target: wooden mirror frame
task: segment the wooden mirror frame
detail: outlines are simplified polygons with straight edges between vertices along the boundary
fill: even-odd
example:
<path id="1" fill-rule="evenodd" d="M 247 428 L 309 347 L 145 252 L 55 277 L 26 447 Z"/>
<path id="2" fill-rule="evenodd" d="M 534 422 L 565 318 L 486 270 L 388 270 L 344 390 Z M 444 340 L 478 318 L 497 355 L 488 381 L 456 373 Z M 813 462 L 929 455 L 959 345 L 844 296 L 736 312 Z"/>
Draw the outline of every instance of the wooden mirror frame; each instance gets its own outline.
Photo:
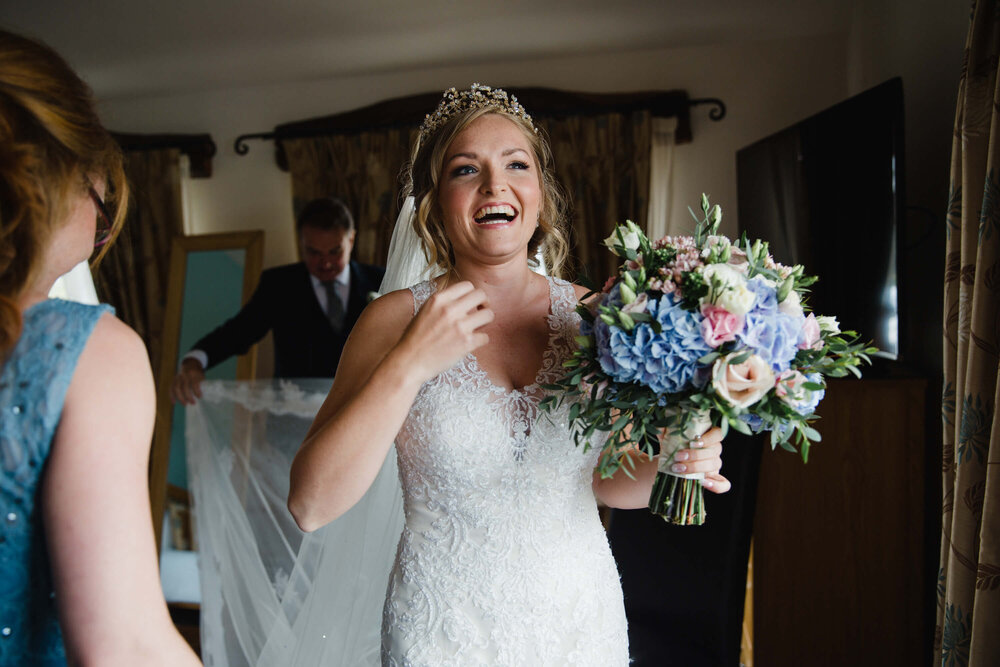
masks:
<path id="1" fill-rule="evenodd" d="M 264 231 L 238 232 L 175 237 L 172 244 L 160 366 L 157 378 L 157 409 L 149 467 L 150 500 L 157 554 L 160 550 L 162 525 L 166 502 L 168 473 L 174 406 L 170 396 L 170 389 L 177 370 L 184 295 L 189 253 L 226 250 L 245 250 L 241 305 L 246 303 L 256 287 L 262 267 Z M 253 379 L 256 369 L 256 346 L 252 346 L 248 353 L 237 358 L 236 379 Z"/>

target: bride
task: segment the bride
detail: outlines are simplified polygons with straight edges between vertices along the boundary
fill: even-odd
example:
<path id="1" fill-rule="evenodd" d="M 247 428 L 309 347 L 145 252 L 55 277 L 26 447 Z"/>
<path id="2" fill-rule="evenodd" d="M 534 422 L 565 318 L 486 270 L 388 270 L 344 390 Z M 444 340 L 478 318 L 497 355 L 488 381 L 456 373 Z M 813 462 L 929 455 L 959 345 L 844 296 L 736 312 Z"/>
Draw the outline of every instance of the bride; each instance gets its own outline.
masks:
<path id="1" fill-rule="evenodd" d="M 300 528 L 311 532 L 343 514 L 366 493 L 395 441 L 404 496 L 405 521 L 383 613 L 382 658 L 383 665 L 628 665 L 626 619 L 617 571 L 597 511 L 598 500 L 612 507 L 635 508 L 646 506 L 657 463 L 638 453 L 635 475 L 602 479 L 593 473 L 599 451 L 574 447 L 566 411 L 539 414 L 542 386 L 562 375 L 561 363 L 573 353 L 579 320 L 573 308 L 586 289 L 531 270 L 536 251 L 542 247 L 550 272 L 558 276 L 566 251 L 562 200 L 554 183 L 550 150 L 523 108 L 504 92 L 475 84 L 469 91 L 448 91 L 436 111 L 425 119 L 413 153 L 408 186 L 415 203 L 412 223 L 430 263 L 442 272 L 438 278 L 387 294 L 369 305 L 351 334 L 332 387 L 292 465 L 288 507 Z M 721 432 L 714 428 L 676 457 L 682 472 L 703 472 L 707 489 L 721 494 L 731 486 L 721 474 Z"/>

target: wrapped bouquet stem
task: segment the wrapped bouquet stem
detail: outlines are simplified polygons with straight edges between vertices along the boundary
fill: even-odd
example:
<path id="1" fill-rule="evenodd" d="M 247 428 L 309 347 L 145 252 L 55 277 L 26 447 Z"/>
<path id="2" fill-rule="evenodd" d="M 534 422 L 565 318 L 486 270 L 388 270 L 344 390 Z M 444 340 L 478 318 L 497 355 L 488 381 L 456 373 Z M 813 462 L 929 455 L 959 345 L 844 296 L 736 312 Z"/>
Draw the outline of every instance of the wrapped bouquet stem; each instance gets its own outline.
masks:
<path id="1" fill-rule="evenodd" d="M 581 316 L 579 348 L 564 365 L 568 373 L 559 381 L 544 387 L 552 393 L 540 403 L 545 410 L 567 402 L 577 446 L 602 448 L 598 470 L 603 477 L 630 473 L 636 449 L 651 457 L 661 454 L 649 504 L 650 510 L 672 523 L 692 526 L 704 523 L 706 516 L 700 480 L 672 473 L 673 456 L 713 425 L 747 434 L 769 430 L 771 446 L 799 452 L 806 461 L 811 443 L 821 440 L 812 423 L 828 377 L 860 376 L 859 366 L 875 349 L 860 342 L 854 331 L 841 331 L 836 318 L 813 315 L 806 304 L 808 288 L 817 278 L 805 274 L 802 266 L 785 266 L 774 261 L 765 242 L 743 238 L 735 242 L 717 233 L 723 212 L 703 194 L 694 236 L 668 236 L 652 242 L 631 220 L 618 226 L 604 244 L 624 262 L 600 290 L 593 289 L 576 308 Z"/>
<path id="2" fill-rule="evenodd" d="M 702 487 L 699 482 L 704 479 L 704 473 L 677 473 L 672 471 L 671 467 L 678 451 L 689 447 L 690 443 L 701 437 L 712 425 L 710 411 L 701 409 L 693 412 L 689 421 L 679 431 L 669 431 L 660 439 L 660 454 L 658 460 L 658 471 L 655 478 L 648 506 L 652 512 L 674 523 L 693 524 L 703 524 L 706 517 Z"/>

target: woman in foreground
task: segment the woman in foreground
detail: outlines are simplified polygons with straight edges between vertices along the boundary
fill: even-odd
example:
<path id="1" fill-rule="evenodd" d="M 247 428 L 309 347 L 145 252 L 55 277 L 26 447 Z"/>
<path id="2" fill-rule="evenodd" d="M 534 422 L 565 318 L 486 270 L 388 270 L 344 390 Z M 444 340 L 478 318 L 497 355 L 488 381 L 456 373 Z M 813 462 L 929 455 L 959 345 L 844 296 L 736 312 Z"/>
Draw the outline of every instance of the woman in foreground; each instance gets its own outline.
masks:
<path id="1" fill-rule="evenodd" d="M 173 627 L 160 589 L 147 486 L 147 464 L 154 417 L 154 392 L 148 359 L 140 338 L 103 306 L 92 306 L 46 298 L 55 280 L 116 236 L 124 220 L 128 199 L 120 149 L 96 117 L 89 89 L 54 51 L 38 43 L 0 30 L 0 510 L 3 516 L 0 552 L 0 665 L 197 665 L 197 658 Z"/>
<path id="2" fill-rule="evenodd" d="M 439 278 L 390 293 L 369 305 L 351 335 L 331 391 L 292 466 L 289 508 L 301 528 L 312 531 L 346 512 L 367 491 L 395 439 L 404 494 L 406 520 L 386 598 L 382 637 L 383 665 L 628 665 L 627 631 L 618 574 L 597 511 L 597 499 L 614 508 L 646 507 L 657 462 L 637 455 L 635 480 L 621 474 L 606 480 L 593 474 L 599 447 L 586 452 L 574 446 L 565 407 L 553 414 L 539 414 L 542 385 L 562 376 L 562 362 L 573 353 L 579 322 L 574 306 L 586 289 L 533 272 L 531 262 L 540 246 L 556 276 L 566 255 L 562 200 L 553 181 L 550 151 L 522 107 L 501 91 L 474 85 L 470 91 L 450 92 L 421 128 L 410 171 L 410 191 L 415 201 L 414 225 L 430 262 L 444 272 Z M 720 476 L 721 433 L 714 428 L 676 458 L 690 472 L 704 472 L 708 489 L 725 493 L 730 483 Z"/>

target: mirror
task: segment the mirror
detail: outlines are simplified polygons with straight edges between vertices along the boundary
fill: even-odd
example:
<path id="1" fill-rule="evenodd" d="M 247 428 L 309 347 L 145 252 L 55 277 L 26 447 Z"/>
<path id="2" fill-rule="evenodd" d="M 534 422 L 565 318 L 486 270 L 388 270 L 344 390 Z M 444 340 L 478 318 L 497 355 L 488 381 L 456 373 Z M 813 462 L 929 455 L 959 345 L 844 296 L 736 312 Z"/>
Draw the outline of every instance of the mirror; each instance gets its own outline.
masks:
<path id="1" fill-rule="evenodd" d="M 178 237 L 174 239 L 171 252 L 167 301 L 162 342 L 163 350 L 157 378 L 157 410 L 149 472 L 150 497 L 156 544 L 161 545 L 164 513 L 166 508 L 168 483 L 174 493 L 184 495 L 187 488 L 187 470 L 184 440 L 184 406 L 174 405 L 170 397 L 170 388 L 181 357 L 190 349 L 192 344 L 239 310 L 255 289 L 261 271 L 264 235 L 262 231 L 241 232 Z M 256 345 L 247 354 L 221 363 L 205 372 L 208 379 L 253 379 L 256 368 Z"/>

